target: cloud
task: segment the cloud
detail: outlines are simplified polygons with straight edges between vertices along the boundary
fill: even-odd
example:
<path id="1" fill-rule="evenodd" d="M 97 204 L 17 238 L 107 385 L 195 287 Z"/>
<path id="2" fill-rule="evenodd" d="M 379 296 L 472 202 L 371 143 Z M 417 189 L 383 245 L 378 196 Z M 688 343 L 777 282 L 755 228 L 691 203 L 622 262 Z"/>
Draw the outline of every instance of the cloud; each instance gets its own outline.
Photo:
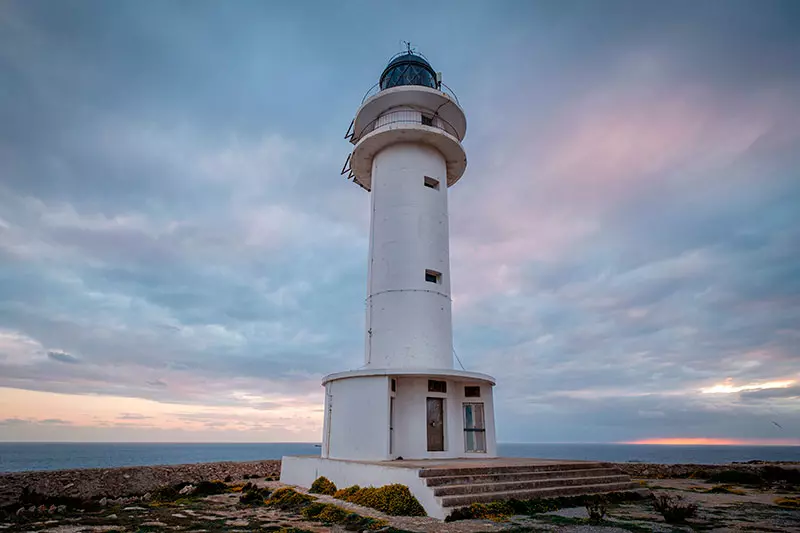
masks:
<path id="1" fill-rule="evenodd" d="M 370 215 L 368 195 L 337 175 L 349 147 L 341 136 L 363 95 L 398 44 L 375 22 L 403 16 L 407 6 L 382 6 L 377 13 L 356 6 L 318 6 L 314 21 L 295 8 L 196 5 L 189 15 L 169 5 L 90 2 L 78 8 L 11 1 L 0 6 L 0 68 L 7 74 L 0 109 L 0 214 L 0 408 L 17 438 L 233 439 L 315 438 L 321 429 L 321 375 L 362 365 L 363 304 Z M 499 440 L 614 441 L 654 438 L 794 438 L 798 436 L 796 386 L 703 395 L 728 379 L 736 386 L 798 380 L 800 301 L 799 167 L 800 75 L 794 56 L 799 15 L 791 1 L 766 10 L 747 2 L 732 2 L 721 20 L 713 7 L 621 2 L 615 10 L 589 4 L 569 7 L 527 4 L 504 10 L 470 2 L 457 4 L 458 30 L 411 35 L 458 93 L 469 117 L 468 172 L 449 195 L 455 346 L 465 367 L 496 375 Z M 453 5 L 425 6 L 429 26 L 450 27 Z M 355 22 L 365 31 L 343 38 L 331 29 Z M 72 411 L 45 412 L 54 397 Z M 490 42 L 471 39 L 476 33 L 496 35 Z M 29 421 L 69 420 L 63 427 Z"/>
<path id="2" fill-rule="evenodd" d="M 773 388 L 754 390 L 746 390 L 739 393 L 744 400 L 755 400 L 777 398 L 796 399 L 800 399 L 800 386 L 791 386 L 793 387 Z"/>
<path id="3" fill-rule="evenodd" d="M 54 361 L 70 364 L 80 364 L 80 359 L 75 356 L 65 352 L 52 350 L 47 352 L 48 358 Z"/>
<path id="4" fill-rule="evenodd" d="M 141 420 L 150 419 L 154 417 L 144 415 L 137 413 L 121 413 L 117 418 L 121 420 Z"/>

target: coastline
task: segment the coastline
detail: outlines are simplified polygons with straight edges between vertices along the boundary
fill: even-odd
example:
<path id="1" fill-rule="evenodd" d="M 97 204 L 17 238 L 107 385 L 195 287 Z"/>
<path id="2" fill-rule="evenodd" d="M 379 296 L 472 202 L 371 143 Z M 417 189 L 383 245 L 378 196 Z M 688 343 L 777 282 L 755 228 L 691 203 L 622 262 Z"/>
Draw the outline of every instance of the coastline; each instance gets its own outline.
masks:
<path id="1" fill-rule="evenodd" d="M 34 492 L 48 498 L 60 498 L 77 501 L 104 498 L 132 498 L 139 497 L 159 487 L 180 483 L 230 479 L 235 481 L 256 478 L 276 477 L 280 475 L 281 460 L 263 460 L 240 462 L 233 461 L 164 465 L 53 470 L 40 470 L 0 473 L 0 509 L 15 505 L 24 491 Z M 706 464 L 673 464 L 603 462 L 637 479 L 668 479 L 696 477 L 698 473 L 709 474 L 729 470 L 752 472 L 767 466 L 779 466 L 800 469 L 800 461 L 793 463 L 766 461 L 761 462 Z"/>
<path id="2" fill-rule="evenodd" d="M 187 464 L 53 470 L 40 470 L 0 473 L 0 509 L 16 503 L 25 490 L 37 493 L 48 498 L 62 498 L 76 501 L 103 498 L 137 497 L 162 486 L 186 482 L 196 483 L 200 481 L 222 480 L 226 478 L 237 480 L 256 478 L 274 477 L 280 474 L 280 459 L 257 461 L 237 462 L 231 461 Z"/>
<path id="3" fill-rule="evenodd" d="M 117 531 L 121 533 L 184 531 L 273 531 L 287 533 L 320 533 L 343 530 L 339 526 L 305 512 L 321 505 L 370 528 L 401 533 L 490 533 L 502 531 L 588 531 L 588 508 L 581 503 L 555 503 L 555 510 L 508 514 L 497 521 L 486 516 L 463 517 L 447 523 L 429 516 L 391 516 L 369 507 L 296 488 L 306 503 L 299 507 L 285 507 L 265 499 L 287 486 L 277 480 L 282 462 L 278 460 L 238 462 L 214 462 L 186 464 L 0 473 L 0 529 L 12 533 L 34 531 L 45 533 L 79 533 L 89 531 Z M 764 462 L 705 464 L 603 463 L 629 473 L 651 496 L 644 499 L 608 504 L 601 526 L 592 526 L 591 531 L 680 531 L 668 526 L 654 504 L 657 498 L 684 498 L 698 510 L 689 523 L 704 530 L 749 531 L 755 525 L 765 531 L 800 531 L 797 521 L 800 462 Z M 714 474 L 740 479 L 742 485 L 720 485 Z M 243 490 L 256 490 L 260 496 L 256 502 L 244 501 Z M 202 487 L 214 487 L 215 491 L 193 494 Z M 224 483 L 200 483 L 219 480 Z"/>

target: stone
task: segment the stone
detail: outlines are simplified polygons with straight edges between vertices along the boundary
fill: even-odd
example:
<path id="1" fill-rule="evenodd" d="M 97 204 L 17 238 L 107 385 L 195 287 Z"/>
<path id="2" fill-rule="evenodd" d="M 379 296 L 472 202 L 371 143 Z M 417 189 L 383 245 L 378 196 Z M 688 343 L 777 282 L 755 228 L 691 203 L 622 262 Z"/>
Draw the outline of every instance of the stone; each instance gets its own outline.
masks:
<path id="1" fill-rule="evenodd" d="M 33 513 L 36 511 L 36 507 L 35 506 L 31 506 L 28 510 L 28 512 Z"/>
<path id="2" fill-rule="evenodd" d="M 23 506 L 16 511 L 16 515 L 19 516 L 25 513 L 25 509 Z"/>
<path id="3" fill-rule="evenodd" d="M 59 505 L 56 510 L 58 513 L 62 513 L 66 512 L 66 505 Z"/>
<path id="4" fill-rule="evenodd" d="M 180 496 L 181 495 L 188 495 L 192 493 L 195 489 L 195 486 L 191 485 L 188 485 L 184 487 L 179 491 Z"/>
<path id="5" fill-rule="evenodd" d="M 151 493 L 147 492 L 149 493 L 144 494 L 141 498 L 142 501 L 149 501 L 153 498 L 152 497 Z"/>
<path id="6" fill-rule="evenodd" d="M 108 498 L 104 497 L 99 501 L 99 505 L 100 505 L 104 507 L 108 505 Z"/>
<path id="7" fill-rule="evenodd" d="M 124 511 L 142 511 L 146 510 L 145 508 L 137 506 L 131 506 L 121 509 Z"/>
<path id="8" fill-rule="evenodd" d="M 111 514 L 106 517 L 108 519 L 116 519 L 118 518 L 116 514 Z"/>

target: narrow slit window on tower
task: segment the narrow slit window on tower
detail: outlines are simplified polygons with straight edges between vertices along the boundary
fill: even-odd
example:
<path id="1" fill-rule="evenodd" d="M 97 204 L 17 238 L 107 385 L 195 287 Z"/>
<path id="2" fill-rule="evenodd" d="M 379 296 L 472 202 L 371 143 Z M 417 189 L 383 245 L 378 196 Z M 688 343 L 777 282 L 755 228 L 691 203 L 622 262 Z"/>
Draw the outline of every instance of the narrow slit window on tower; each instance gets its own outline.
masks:
<path id="1" fill-rule="evenodd" d="M 434 283 L 438 284 L 441 283 L 441 273 L 433 270 L 425 270 L 425 278 L 426 282 Z"/>
<path id="2" fill-rule="evenodd" d="M 396 381 L 393 377 L 391 380 L 391 392 L 396 392 Z"/>
<path id="3" fill-rule="evenodd" d="M 447 393 L 446 381 L 432 380 L 428 380 L 428 392 Z"/>
<path id="4" fill-rule="evenodd" d="M 439 180 L 436 179 L 428 176 L 424 176 L 424 185 L 427 187 L 437 190 L 439 190 Z"/>
<path id="5" fill-rule="evenodd" d="M 429 126 L 433 126 L 433 118 L 429 116 L 422 114 L 421 117 L 421 124 L 424 125 Z"/>

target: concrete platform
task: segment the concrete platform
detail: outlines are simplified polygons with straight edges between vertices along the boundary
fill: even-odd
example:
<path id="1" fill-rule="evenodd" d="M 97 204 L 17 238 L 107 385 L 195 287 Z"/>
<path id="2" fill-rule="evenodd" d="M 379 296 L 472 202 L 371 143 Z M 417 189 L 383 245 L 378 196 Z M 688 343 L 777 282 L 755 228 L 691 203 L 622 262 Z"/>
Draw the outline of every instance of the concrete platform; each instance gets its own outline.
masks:
<path id="1" fill-rule="evenodd" d="M 318 476 L 325 476 L 340 488 L 355 485 L 376 487 L 393 483 L 406 484 L 431 517 L 444 519 L 453 509 L 473 503 L 510 499 L 530 499 L 636 490 L 641 488 L 626 475 L 614 468 L 598 462 L 520 458 L 438 459 L 380 461 L 362 461 L 325 459 L 315 456 L 287 456 L 282 459 L 281 482 L 308 488 Z"/>

